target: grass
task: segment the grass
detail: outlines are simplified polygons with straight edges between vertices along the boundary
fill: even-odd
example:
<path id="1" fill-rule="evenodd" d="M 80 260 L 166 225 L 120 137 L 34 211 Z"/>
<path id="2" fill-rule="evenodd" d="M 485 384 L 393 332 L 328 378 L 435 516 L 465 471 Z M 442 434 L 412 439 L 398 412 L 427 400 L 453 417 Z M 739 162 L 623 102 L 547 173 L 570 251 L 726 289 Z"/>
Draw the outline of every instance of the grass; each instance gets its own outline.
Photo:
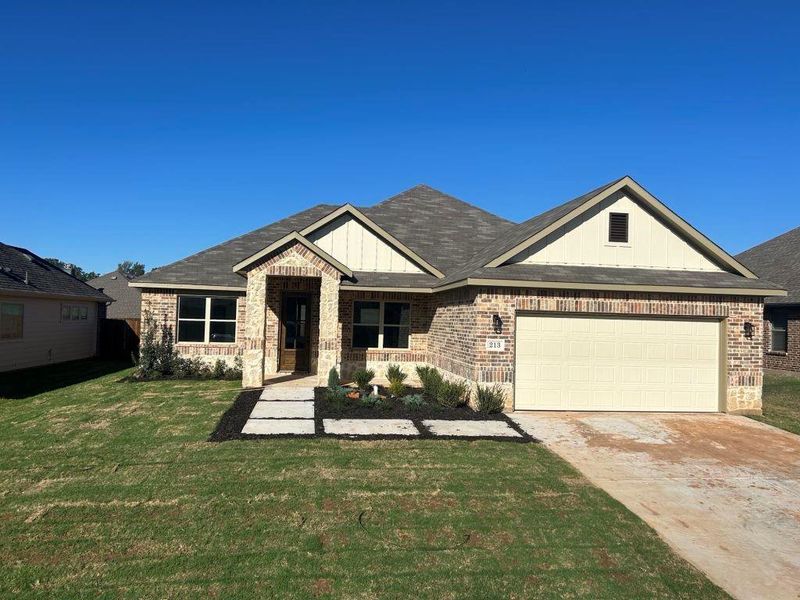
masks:
<path id="1" fill-rule="evenodd" d="M 800 375 L 772 371 L 765 374 L 763 397 L 763 414 L 752 418 L 796 434 L 800 435 Z"/>
<path id="2" fill-rule="evenodd" d="M 65 598 L 266 597 L 418 598 L 603 597 L 625 598 L 724 597 L 723 592 L 675 554 L 640 520 L 540 445 L 479 441 L 348 441 L 332 439 L 291 439 L 210 443 L 204 441 L 239 390 L 233 381 L 119 383 L 127 373 L 90 361 L 0 379 L 0 386 L 26 386 L 40 393 L 0 401 L 0 595 Z M 57 389 L 53 382 L 69 377 L 73 385 Z"/>

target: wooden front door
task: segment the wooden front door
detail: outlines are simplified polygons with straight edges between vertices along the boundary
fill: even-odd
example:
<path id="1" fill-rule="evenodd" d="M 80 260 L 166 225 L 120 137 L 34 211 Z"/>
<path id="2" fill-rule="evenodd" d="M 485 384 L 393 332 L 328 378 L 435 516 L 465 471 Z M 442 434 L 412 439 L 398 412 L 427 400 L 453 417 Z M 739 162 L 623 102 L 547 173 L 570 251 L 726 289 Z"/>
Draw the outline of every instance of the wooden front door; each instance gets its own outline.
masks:
<path id="1" fill-rule="evenodd" d="M 310 299 L 308 295 L 286 293 L 283 298 L 281 313 L 279 370 L 295 372 L 309 371 L 310 355 Z"/>

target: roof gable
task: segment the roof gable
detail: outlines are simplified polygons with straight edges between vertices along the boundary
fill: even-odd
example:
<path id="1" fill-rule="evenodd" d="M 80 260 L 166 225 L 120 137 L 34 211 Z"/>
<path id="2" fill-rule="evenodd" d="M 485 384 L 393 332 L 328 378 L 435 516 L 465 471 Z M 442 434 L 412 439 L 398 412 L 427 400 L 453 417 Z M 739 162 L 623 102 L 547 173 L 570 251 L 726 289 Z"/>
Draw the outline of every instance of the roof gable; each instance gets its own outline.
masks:
<path id="1" fill-rule="evenodd" d="M 539 240 L 509 260 L 508 263 L 570 265 L 606 267 L 623 267 L 691 271 L 705 271 L 718 272 L 723 270 L 716 262 L 687 241 L 683 235 L 669 226 L 625 191 L 619 191 L 600 202 Z M 628 240 L 622 244 L 609 241 L 609 223 L 613 215 L 624 215 Z"/>
<path id="2" fill-rule="evenodd" d="M 296 243 L 303 246 L 318 257 L 332 266 L 342 274 L 348 277 L 352 277 L 353 273 L 351 269 L 345 265 L 297 232 L 293 231 L 270 245 L 233 266 L 233 271 L 242 274 L 259 261 L 267 259 L 271 255 L 277 253 L 286 247 Z"/>
<path id="3" fill-rule="evenodd" d="M 520 225 L 521 234 L 513 237 L 517 243 L 511 242 L 505 245 L 504 250 L 498 253 L 484 264 L 485 267 L 498 267 L 566 224 L 570 222 L 614 194 L 623 190 L 631 195 L 682 235 L 699 249 L 716 260 L 725 267 L 745 277 L 755 279 L 756 275 L 667 207 L 643 188 L 628 175 L 620 179 L 577 198 L 561 206 Z"/>
<path id="4" fill-rule="evenodd" d="M 345 204 L 324 217 L 302 229 L 299 233 L 305 237 L 312 235 L 319 230 L 343 216 L 348 215 L 356 220 L 384 242 L 395 249 L 428 272 L 440 278 L 444 278 L 444 273 L 420 256 L 403 242 L 392 235 L 357 208 L 349 204 Z"/>

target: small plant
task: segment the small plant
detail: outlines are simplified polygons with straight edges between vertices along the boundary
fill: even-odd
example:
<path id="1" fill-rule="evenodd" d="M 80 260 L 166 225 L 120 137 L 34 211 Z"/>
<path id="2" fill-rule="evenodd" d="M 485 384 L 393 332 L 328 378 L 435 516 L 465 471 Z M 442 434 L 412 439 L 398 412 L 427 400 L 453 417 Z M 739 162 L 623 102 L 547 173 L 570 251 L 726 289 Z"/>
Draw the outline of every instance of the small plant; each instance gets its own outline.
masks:
<path id="1" fill-rule="evenodd" d="M 463 381 L 459 382 L 445 381 L 438 385 L 436 400 L 439 404 L 448 408 L 453 408 L 461 406 L 467 403 L 469 391 L 468 384 Z"/>
<path id="2" fill-rule="evenodd" d="M 443 382 L 443 378 L 436 368 L 425 365 L 423 366 L 417 366 L 416 371 L 422 385 L 425 396 L 432 400 L 437 400 L 439 389 Z"/>
<path id="3" fill-rule="evenodd" d="M 358 388 L 365 391 L 369 391 L 370 384 L 375 375 L 374 371 L 369 369 L 359 368 L 353 374 L 353 380 L 356 384 Z"/>
<path id="4" fill-rule="evenodd" d="M 347 396 L 349 388 L 339 386 L 331 388 L 330 387 L 325 390 L 325 400 L 337 409 L 341 409 L 347 401 Z"/>
<path id="5" fill-rule="evenodd" d="M 418 394 L 408 395 L 403 397 L 402 401 L 405 407 L 414 410 L 420 409 L 425 403 L 423 396 Z"/>
<path id="6" fill-rule="evenodd" d="M 383 407 L 384 403 L 383 399 L 379 396 L 373 394 L 369 394 L 361 398 L 360 402 L 364 406 L 377 409 Z"/>
<path id="7" fill-rule="evenodd" d="M 407 377 L 407 373 L 403 372 L 399 365 L 391 364 L 387 367 L 386 374 L 390 386 L 388 386 L 389 392 L 392 397 L 399 398 L 405 394 L 406 388 L 404 382 Z"/>
<path id="8" fill-rule="evenodd" d="M 483 413 L 501 413 L 505 405 L 505 394 L 501 386 L 496 384 L 492 386 L 477 386 L 476 398 L 477 410 Z"/>
<path id="9" fill-rule="evenodd" d="M 328 389 L 333 389 L 337 388 L 341 386 L 341 381 L 338 370 L 333 366 L 328 373 L 327 385 Z"/>
<path id="10" fill-rule="evenodd" d="M 210 376 L 214 379 L 225 379 L 227 374 L 228 368 L 225 362 L 221 359 L 217 359 L 212 367 Z"/>

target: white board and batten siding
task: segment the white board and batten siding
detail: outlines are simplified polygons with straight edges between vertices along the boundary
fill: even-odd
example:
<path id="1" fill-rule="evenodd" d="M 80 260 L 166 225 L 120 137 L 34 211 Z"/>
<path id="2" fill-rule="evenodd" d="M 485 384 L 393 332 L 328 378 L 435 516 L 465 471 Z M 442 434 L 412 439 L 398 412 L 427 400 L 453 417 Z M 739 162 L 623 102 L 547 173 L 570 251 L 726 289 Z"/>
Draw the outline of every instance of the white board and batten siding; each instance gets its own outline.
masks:
<path id="1" fill-rule="evenodd" d="M 719 411 L 721 382 L 720 359 L 722 352 L 720 341 L 721 324 L 718 320 L 612 317 L 580 317 L 572 315 L 536 315 L 520 314 L 517 318 L 514 398 L 515 410 L 639 411 L 710 412 Z"/>
<path id="2" fill-rule="evenodd" d="M 691 271 L 719 271 L 723 270 L 681 236 L 637 202 L 626 196 L 608 198 L 569 223 L 562 226 L 516 256 L 510 259 L 509 263 L 627 267 Z M 629 238 L 627 243 L 612 243 L 608 242 L 609 213 L 628 213 Z"/>
<path id="3" fill-rule="evenodd" d="M 22 303 L 24 307 L 22 339 L 0 340 L 0 372 L 91 357 L 96 354 L 97 334 L 97 303 L 89 301 L 65 301 L 54 299 L 36 299 L 28 297 L 10 297 L 2 296 L 0 302 Z M 86 320 L 61 321 L 61 304 L 85 306 L 88 312 Z"/>
<path id="4" fill-rule="evenodd" d="M 350 215 L 343 215 L 307 236 L 310 241 L 354 271 L 407 273 L 424 273 L 422 269 Z"/>

